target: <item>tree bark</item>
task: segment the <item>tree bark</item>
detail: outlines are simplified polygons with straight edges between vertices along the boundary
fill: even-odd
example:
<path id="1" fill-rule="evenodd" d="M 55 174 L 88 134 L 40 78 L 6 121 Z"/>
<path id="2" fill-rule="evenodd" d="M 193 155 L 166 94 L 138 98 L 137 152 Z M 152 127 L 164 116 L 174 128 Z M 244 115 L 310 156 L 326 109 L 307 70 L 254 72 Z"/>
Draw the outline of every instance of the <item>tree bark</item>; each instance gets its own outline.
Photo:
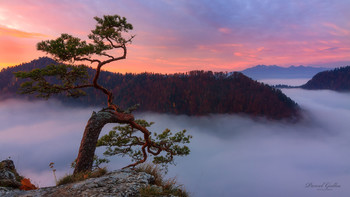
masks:
<path id="1" fill-rule="evenodd" d="M 107 109 L 108 110 L 102 110 L 98 112 L 93 112 L 85 128 L 85 129 L 79 150 L 78 156 L 76 161 L 76 165 L 73 174 L 75 174 L 92 170 L 93 160 L 97 142 L 101 131 L 104 126 L 109 123 L 128 123 L 133 122 L 134 118 L 133 114 L 128 114 L 122 113 Z"/>

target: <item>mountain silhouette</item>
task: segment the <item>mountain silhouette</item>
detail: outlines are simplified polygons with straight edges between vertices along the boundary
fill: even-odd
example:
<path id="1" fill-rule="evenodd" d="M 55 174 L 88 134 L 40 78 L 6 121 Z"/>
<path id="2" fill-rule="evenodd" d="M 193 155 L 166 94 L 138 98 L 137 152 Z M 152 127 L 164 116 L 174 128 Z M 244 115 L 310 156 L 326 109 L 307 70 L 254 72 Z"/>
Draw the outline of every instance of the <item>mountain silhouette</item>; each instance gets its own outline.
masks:
<path id="1" fill-rule="evenodd" d="M 302 78 L 311 78 L 316 74 L 319 72 L 324 71 L 329 69 L 327 68 L 317 67 L 295 66 L 291 66 L 286 68 L 284 67 L 280 67 L 275 65 L 271 66 L 261 65 L 259 65 L 254 67 L 243 70 L 242 73 L 251 78 L 256 80 L 265 79 L 281 79 Z"/>

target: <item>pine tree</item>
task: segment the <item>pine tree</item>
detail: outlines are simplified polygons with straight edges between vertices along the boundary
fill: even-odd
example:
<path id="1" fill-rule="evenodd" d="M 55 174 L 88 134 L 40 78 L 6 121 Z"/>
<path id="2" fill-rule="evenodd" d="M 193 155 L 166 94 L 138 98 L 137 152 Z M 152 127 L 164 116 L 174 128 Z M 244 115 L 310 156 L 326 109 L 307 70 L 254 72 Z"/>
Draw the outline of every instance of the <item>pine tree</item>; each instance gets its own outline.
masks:
<path id="1" fill-rule="evenodd" d="M 125 36 L 133 28 L 132 24 L 128 23 L 125 17 L 121 17 L 117 15 L 105 15 L 103 18 L 95 17 L 97 24 L 95 28 L 88 36 L 91 42 L 82 41 L 81 39 L 68 34 L 62 34 L 56 39 L 43 41 L 37 44 L 37 49 L 52 55 L 55 60 L 62 63 L 58 65 L 51 65 L 41 69 L 37 69 L 27 72 L 19 72 L 15 73 L 17 78 L 29 79 L 21 85 L 21 91 L 25 94 L 36 94 L 40 97 L 49 98 L 52 94 L 66 93 L 67 96 L 78 97 L 85 94 L 83 89 L 88 88 L 94 88 L 102 92 L 107 98 L 107 107 L 98 112 L 93 112 L 86 125 L 76 162 L 74 174 L 91 171 L 93 163 L 95 150 L 101 130 L 107 123 L 113 123 L 126 124 L 129 129 L 133 132 L 138 131 L 142 132 L 143 139 L 138 139 L 136 143 L 123 143 L 127 139 L 131 140 L 135 139 L 131 134 L 127 136 L 123 136 L 124 141 L 120 143 L 126 146 L 141 146 L 141 150 L 135 162 L 126 167 L 135 166 L 146 161 L 148 154 L 155 155 L 156 162 L 161 163 L 170 163 L 175 155 L 189 155 L 189 150 L 187 146 L 179 146 L 178 143 L 189 143 L 190 136 L 185 136 L 185 131 L 171 135 L 170 131 L 166 130 L 158 136 L 158 141 L 152 140 L 151 133 L 147 128 L 144 122 L 136 121 L 132 113 L 135 107 L 124 110 L 114 103 L 114 96 L 112 91 L 100 85 L 98 81 L 102 67 L 107 64 L 124 59 L 127 57 L 127 45 L 132 43 L 134 35 Z M 97 64 L 94 76 L 89 78 L 86 66 L 77 66 L 66 64 L 68 63 L 72 64 L 75 62 L 88 62 L 92 64 Z M 160 156 L 160 152 L 166 152 L 166 156 Z M 121 55 L 113 55 L 121 51 Z"/>

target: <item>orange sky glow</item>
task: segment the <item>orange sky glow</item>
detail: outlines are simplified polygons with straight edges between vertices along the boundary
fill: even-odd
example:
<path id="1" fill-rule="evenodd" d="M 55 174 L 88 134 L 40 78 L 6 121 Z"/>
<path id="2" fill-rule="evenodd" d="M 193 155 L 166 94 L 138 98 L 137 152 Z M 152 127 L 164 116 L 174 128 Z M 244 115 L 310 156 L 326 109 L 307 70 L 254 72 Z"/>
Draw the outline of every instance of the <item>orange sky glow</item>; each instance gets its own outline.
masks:
<path id="1" fill-rule="evenodd" d="M 62 1 L 46 0 L 39 1 L 31 0 L 0 1 L 0 69 L 31 61 L 47 54 L 36 50 L 36 43 L 44 40 L 57 38 L 61 33 L 68 33 L 86 40 L 90 30 L 94 28 L 95 22 L 93 17 L 108 14 L 117 14 L 125 17 L 134 25 L 134 29 L 131 33 L 136 35 L 133 42 L 128 48 L 128 54 L 127 59 L 107 65 L 103 69 L 115 72 L 131 72 L 136 73 L 145 72 L 168 73 L 186 72 L 192 70 L 237 71 L 260 64 L 286 66 L 297 65 L 333 67 L 350 65 L 350 22 L 349 1 L 344 0 L 330 1 L 315 1 L 311 2 L 299 0 L 289 2 L 272 0 L 263 2 L 252 0 L 190 2 L 161 0 L 156 2 L 140 1 L 142 0 L 128 1 L 118 0 L 114 1 L 102 0 L 70 1 L 66 0 Z"/>

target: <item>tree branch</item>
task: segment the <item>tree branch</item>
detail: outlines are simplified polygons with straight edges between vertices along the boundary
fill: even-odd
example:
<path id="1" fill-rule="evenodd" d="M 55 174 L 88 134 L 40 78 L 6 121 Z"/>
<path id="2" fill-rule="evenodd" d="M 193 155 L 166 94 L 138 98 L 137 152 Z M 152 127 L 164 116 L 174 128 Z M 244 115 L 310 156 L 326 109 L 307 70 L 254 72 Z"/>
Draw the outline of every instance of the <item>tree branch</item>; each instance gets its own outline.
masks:
<path id="1" fill-rule="evenodd" d="M 104 52 L 99 54 L 100 55 L 102 55 L 108 57 L 112 59 L 114 59 L 114 56 L 108 54 Z"/>
<path id="2" fill-rule="evenodd" d="M 122 59 L 126 59 L 127 52 L 127 48 L 126 48 L 125 44 L 121 47 L 123 50 L 123 55 L 117 58 L 112 58 L 108 60 L 104 61 L 100 64 L 102 66 L 106 64 L 110 63 L 114 61 L 117 61 Z"/>
<path id="3" fill-rule="evenodd" d="M 97 63 L 101 63 L 101 61 L 100 60 L 87 58 L 74 57 L 74 60 L 77 61 L 88 61 L 92 63 L 97 62 Z"/>
<path id="4" fill-rule="evenodd" d="M 87 84 L 85 85 L 73 86 L 64 88 L 56 87 L 57 88 L 61 90 L 77 89 L 78 89 L 90 87 L 94 87 L 93 84 Z"/>
<path id="5" fill-rule="evenodd" d="M 117 49 L 118 48 L 122 48 L 123 45 L 117 45 L 119 46 L 115 45 L 114 45 L 113 41 L 108 37 L 106 37 L 107 41 L 109 41 L 109 42 L 113 48 Z"/>
<path id="6" fill-rule="evenodd" d="M 137 165 L 141 163 L 144 163 L 147 159 L 147 155 L 146 150 L 145 150 L 147 146 L 147 141 L 142 147 L 143 159 L 136 162 L 127 166 L 122 168 L 123 169 L 131 167 L 135 167 Z"/>
<path id="7" fill-rule="evenodd" d="M 157 152 L 154 152 L 152 151 L 150 146 L 149 145 L 147 151 L 152 154 L 155 155 L 159 155 L 162 150 L 160 147 L 155 147 L 158 148 Z"/>

